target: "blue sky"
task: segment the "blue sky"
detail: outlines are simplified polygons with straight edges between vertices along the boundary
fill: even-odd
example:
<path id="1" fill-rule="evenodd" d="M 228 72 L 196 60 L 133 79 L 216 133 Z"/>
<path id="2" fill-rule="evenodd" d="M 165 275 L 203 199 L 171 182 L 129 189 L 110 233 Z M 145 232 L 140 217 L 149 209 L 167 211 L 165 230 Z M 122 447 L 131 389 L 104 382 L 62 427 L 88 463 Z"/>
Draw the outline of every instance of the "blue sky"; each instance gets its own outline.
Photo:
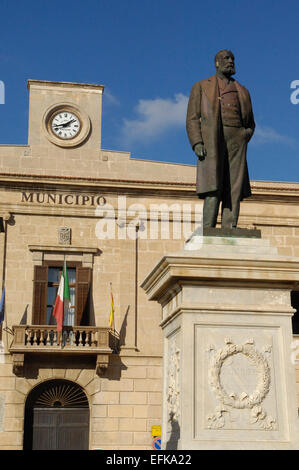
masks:
<path id="1" fill-rule="evenodd" d="M 226 48 L 234 51 L 236 63 L 236 79 L 250 90 L 257 128 L 248 150 L 249 177 L 254 180 L 299 181 L 299 106 L 291 103 L 291 81 L 299 80 L 298 41 L 298 2 L 294 0 L 213 1 L 199 0 L 79 0 L 42 2 L 35 0 L 1 0 L 0 56 L 0 79 L 5 85 L 5 104 L 0 104 L 0 144 L 27 144 L 28 100 L 27 79 L 96 83 L 105 85 L 103 109 L 102 147 L 106 149 L 129 151 L 134 158 L 195 164 L 196 159 L 189 145 L 185 129 L 185 116 L 188 97 L 193 83 L 214 74 L 214 54 L 221 49 Z"/>

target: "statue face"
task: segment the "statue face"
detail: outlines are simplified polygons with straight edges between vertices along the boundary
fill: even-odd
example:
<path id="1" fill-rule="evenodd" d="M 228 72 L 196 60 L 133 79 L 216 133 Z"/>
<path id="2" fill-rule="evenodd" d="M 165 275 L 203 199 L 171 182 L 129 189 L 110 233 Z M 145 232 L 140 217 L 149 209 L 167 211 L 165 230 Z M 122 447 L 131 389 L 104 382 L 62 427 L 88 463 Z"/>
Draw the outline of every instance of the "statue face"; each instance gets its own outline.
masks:
<path id="1" fill-rule="evenodd" d="M 216 62 L 216 67 L 217 71 L 218 71 L 226 76 L 230 76 L 236 73 L 235 72 L 234 55 L 229 51 L 222 51 L 218 56 Z"/>

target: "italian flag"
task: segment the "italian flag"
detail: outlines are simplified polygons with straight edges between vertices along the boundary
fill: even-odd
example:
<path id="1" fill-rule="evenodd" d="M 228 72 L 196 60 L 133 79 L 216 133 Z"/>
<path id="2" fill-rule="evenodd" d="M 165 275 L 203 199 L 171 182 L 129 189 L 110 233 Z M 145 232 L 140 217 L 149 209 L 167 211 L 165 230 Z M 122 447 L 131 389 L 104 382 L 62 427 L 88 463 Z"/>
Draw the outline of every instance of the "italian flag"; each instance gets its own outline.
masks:
<path id="1" fill-rule="evenodd" d="M 68 306 L 70 302 L 70 293 L 66 263 L 65 261 L 60 281 L 56 299 L 53 314 L 56 320 L 57 326 L 57 332 L 62 331 L 64 311 L 64 308 Z"/>

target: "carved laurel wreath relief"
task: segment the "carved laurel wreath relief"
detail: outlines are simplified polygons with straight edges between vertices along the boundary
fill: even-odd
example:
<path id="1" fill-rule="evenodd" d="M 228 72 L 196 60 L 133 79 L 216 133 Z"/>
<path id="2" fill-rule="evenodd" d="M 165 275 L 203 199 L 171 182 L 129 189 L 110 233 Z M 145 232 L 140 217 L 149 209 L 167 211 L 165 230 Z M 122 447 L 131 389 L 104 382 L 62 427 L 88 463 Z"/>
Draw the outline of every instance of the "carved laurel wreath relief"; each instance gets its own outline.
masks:
<path id="1" fill-rule="evenodd" d="M 170 421 L 178 420 L 180 413 L 180 383 L 179 379 L 180 367 L 180 350 L 177 346 L 175 340 L 173 340 L 170 346 L 169 360 L 168 371 L 168 389 L 167 393 L 168 413 L 169 418 L 170 416 Z"/>
<path id="2" fill-rule="evenodd" d="M 266 356 L 257 350 L 254 346 L 254 342 L 251 338 L 243 344 L 239 345 L 229 339 L 225 339 L 226 346 L 221 349 L 215 350 L 212 345 L 208 351 L 212 352 L 212 356 L 208 372 L 208 379 L 209 385 L 215 396 L 219 404 L 215 408 L 214 414 L 207 416 L 208 428 L 215 429 L 223 428 L 225 425 L 225 413 L 229 413 L 233 409 L 246 409 L 250 410 L 249 424 L 253 424 L 257 423 L 259 427 L 265 430 L 273 430 L 277 428 L 276 420 L 267 414 L 261 405 L 269 391 L 271 381 L 270 368 Z M 227 359 L 241 353 L 255 365 L 257 376 L 257 385 L 255 390 L 249 395 L 244 391 L 238 395 L 232 391 L 229 395 L 221 383 L 221 370 L 224 363 Z M 271 346 L 265 346 L 262 353 L 271 353 Z"/>

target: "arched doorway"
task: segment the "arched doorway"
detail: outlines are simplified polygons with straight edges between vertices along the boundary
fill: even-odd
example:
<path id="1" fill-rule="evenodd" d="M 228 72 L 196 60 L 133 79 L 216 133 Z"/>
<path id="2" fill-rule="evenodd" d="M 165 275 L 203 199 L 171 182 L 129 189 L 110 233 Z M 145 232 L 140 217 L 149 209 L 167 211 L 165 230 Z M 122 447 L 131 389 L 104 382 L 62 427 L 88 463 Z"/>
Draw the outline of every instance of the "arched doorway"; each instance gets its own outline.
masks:
<path id="1" fill-rule="evenodd" d="M 49 380 L 34 388 L 27 397 L 25 408 L 24 439 L 24 450 L 88 450 L 89 446 L 89 405 L 86 395 L 80 386 L 68 380 Z"/>

